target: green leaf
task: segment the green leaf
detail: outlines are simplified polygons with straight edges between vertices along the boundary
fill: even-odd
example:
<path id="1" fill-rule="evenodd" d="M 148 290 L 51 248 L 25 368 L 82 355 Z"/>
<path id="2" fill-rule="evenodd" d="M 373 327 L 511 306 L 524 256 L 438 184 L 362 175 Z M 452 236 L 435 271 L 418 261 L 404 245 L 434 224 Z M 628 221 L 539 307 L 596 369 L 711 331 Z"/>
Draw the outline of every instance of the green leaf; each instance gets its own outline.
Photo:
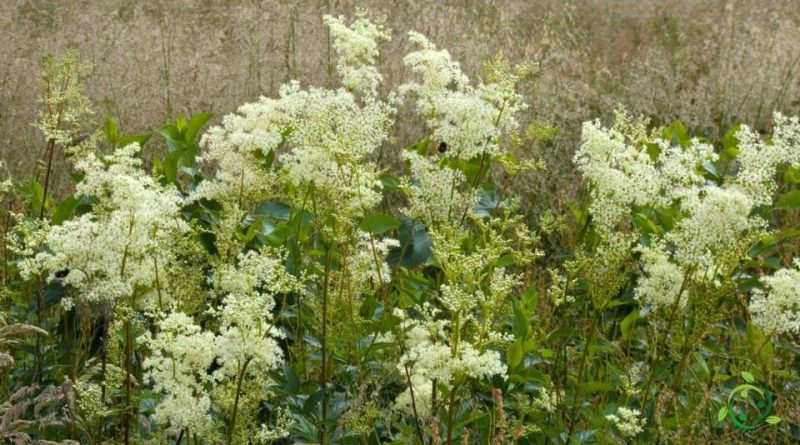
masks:
<path id="1" fill-rule="evenodd" d="M 709 161 L 703 161 L 701 165 L 704 171 L 711 175 L 713 179 L 717 179 L 718 180 L 722 178 L 722 177 L 716 165 L 714 164 Z"/>
<path id="2" fill-rule="evenodd" d="M 430 143 L 430 139 L 426 138 L 415 143 L 405 147 L 404 150 L 412 151 L 416 151 L 420 155 L 426 155 L 429 143 Z"/>
<path id="3" fill-rule="evenodd" d="M 530 331 L 530 322 L 528 316 L 524 310 L 519 304 L 515 304 L 512 306 L 513 312 L 512 325 L 512 329 L 514 336 L 518 339 L 526 339 Z"/>
<path id="4" fill-rule="evenodd" d="M 396 191 L 401 189 L 401 185 L 400 181 L 397 177 L 384 173 L 379 176 L 380 181 L 383 189 L 387 191 Z"/>
<path id="5" fill-rule="evenodd" d="M 478 195 L 478 199 L 476 203 L 476 214 L 485 217 L 491 217 L 491 212 L 498 207 L 500 200 L 499 192 L 494 185 L 489 185 L 482 188 Z"/>
<path id="6" fill-rule="evenodd" d="M 184 140 L 188 142 L 189 141 L 194 141 L 202 128 L 213 115 L 213 113 L 199 113 L 190 117 L 190 118 L 186 123 L 184 130 Z"/>
<path id="7" fill-rule="evenodd" d="M 633 336 L 634 330 L 632 329 L 635 325 L 636 321 L 640 318 L 638 309 L 633 309 L 623 320 L 620 325 L 622 333 L 623 339 L 628 340 Z"/>
<path id="8" fill-rule="evenodd" d="M 55 209 L 51 218 L 51 224 L 58 225 L 67 220 L 71 218 L 74 214 L 80 202 L 78 199 L 73 196 L 70 196 L 60 203 Z"/>
<path id="9" fill-rule="evenodd" d="M 523 353 L 522 346 L 519 341 L 515 341 L 508 347 L 507 352 L 507 360 L 509 368 L 514 368 L 519 365 L 522 361 L 523 357 Z"/>
<path id="10" fill-rule="evenodd" d="M 800 190 L 796 190 L 784 194 L 780 196 L 775 206 L 775 209 L 788 210 L 795 210 L 800 208 Z"/>
<path id="11" fill-rule="evenodd" d="M 137 143 L 141 147 L 145 145 L 149 141 L 152 136 L 152 133 L 143 134 L 127 136 L 120 138 L 118 146 L 123 147 L 129 145 L 133 143 Z"/>
<path id="12" fill-rule="evenodd" d="M 583 394 L 592 394 L 612 391 L 614 388 L 611 384 L 607 382 L 597 381 L 591 381 L 580 385 L 580 392 Z"/>
<path id="13" fill-rule="evenodd" d="M 780 417 L 772 415 L 773 416 L 768 416 L 765 420 L 767 424 L 774 425 L 775 425 L 781 422 L 782 420 Z"/>
<path id="14" fill-rule="evenodd" d="M 747 371 L 741 371 L 741 375 L 744 380 L 749 383 L 753 383 L 755 380 L 753 374 Z"/>
<path id="15" fill-rule="evenodd" d="M 690 141 L 687 128 L 681 121 L 675 120 L 665 128 L 662 134 L 662 138 L 670 141 L 672 145 L 686 147 L 689 145 Z"/>
<path id="16" fill-rule="evenodd" d="M 796 184 L 800 183 L 800 167 L 789 166 L 786 170 L 784 174 L 784 181 L 788 184 Z"/>
<path id="17" fill-rule="evenodd" d="M 728 407 L 726 406 L 722 406 L 718 412 L 717 417 L 718 422 L 721 422 L 727 417 L 728 413 Z"/>
<path id="18" fill-rule="evenodd" d="M 413 267 L 425 264 L 432 255 L 432 241 L 427 233 L 425 225 L 419 222 L 415 222 L 409 219 L 405 219 L 401 224 L 398 230 L 398 239 L 401 245 L 392 249 L 387 259 L 389 263 L 393 268 L 399 265 L 406 267 Z"/>
<path id="19" fill-rule="evenodd" d="M 722 151 L 724 155 L 730 158 L 734 158 L 738 155 L 739 151 L 738 146 L 739 141 L 736 135 L 740 129 L 741 125 L 740 124 L 736 124 L 728 130 L 725 134 L 722 139 Z"/>
<path id="20" fill-rule="evenodd" d="M 523 297 L 525 306 L 528 310 L 534 311 L 538 311 L 539 301 L 539 294 L 534 284 L 523 293 Z"/>
<path id="21" fill-rule="evenodd" d="M 388 231 L 398 229 L 401 225 L 399 221 L 388 215 L 380 213 L 376 213 L 365 218 L 358 226 L 361 230 L 377 235 L 384 233 Z"/>
<path id="22" fill-rule="evenodd" d="M 275 219 L 288 221 L 291 215 L 291 207 L 283 203 L 275 201 L 264 201 L 255 209 L 254 214 L 261 216 L 268 216 Z"/>
<path id="23" fill-rule="evenodd" d="M 118 129 L 116 125 L 112 119 L 109 116 L 106 120 L 104 128 L 104 132 L 107 139 L 111 144 L 113 146 L 117 147 L 117 142 L 120 136 Z"/>

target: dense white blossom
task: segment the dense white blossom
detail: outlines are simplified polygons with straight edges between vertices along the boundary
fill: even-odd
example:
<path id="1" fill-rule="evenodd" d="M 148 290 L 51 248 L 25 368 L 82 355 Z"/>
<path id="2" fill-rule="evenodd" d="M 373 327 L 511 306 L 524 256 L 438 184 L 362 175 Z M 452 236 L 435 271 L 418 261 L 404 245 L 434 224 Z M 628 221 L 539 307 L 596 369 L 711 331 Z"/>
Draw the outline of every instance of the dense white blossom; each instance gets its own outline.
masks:
<path id="1" fill-rule="evenodd" d="M 224 294 L 222 306 L 217 312 L 221 327 L 215 342 L 220 367 L 215 373 L 218 379 L 236 377 L 246 362 L 250 373 L 264 373 L 282 364 L 283 356 L 276 339 L 283 338 L 283 333 L 272 325 L 272 311 L 275 305 L 274 297 L 279 294 L 302 290 L 300 281 L 285 272 L 284 265 L 285 255 L 267 248 L 261 251 L 251 251 L 240 254 L 236 265 L 227 267 L 217 272 L 215 283 L 217 292 Z"/>
<path id="2" fill-rule="evenodd" d="M 342 78 L 342 84 L 349 90 L 371 95 L 375 94 L 382 77 L 374 65 L 379 53 L 378 48 L 378 40 L 390 40 L 390 34 L 381 23 L 373 23 L 367 19 L 363 11 L 358 11 L 356 20 L 349 26 L 345 24 L 343 17 L 324 16 L 323 20 L 329 28 L 333 41 L 333 45 L 338 55 L 337 70 Z"/>
<path id="3" fill-rule="evenodd" d="M 739 151 L 737 158 L 739 165 L 738 171 L 731 185 L 742 193 L 746 194 L 758 205 L 771 204 L 775 186 L 775 171 L 780 164 L 800 164 L 800 120 L 796 117 L 786 117 L 777 112 L 774 116 L 774 130 L 771 140 L 765 141 L 754 131 L 744 124 L 736 134 Z"/>
<path id="4" fill-rule="evenodd" d="M 537 396 L 533 401 L 533 406 L 549 413 L 555 412 L 559 405 L 560 401 L 564 401 L 565 395 L 564 390 L 557 390 L 553 384 L 549 388 L 545 387 L 541 387 Z"/>
<path id="5" fill-rule="evenodd" d="M 500 136 L 517 128 L 516 114 L 527 106 L 515 91 L 517 78 L 509 74 L 496 82 L 482 83 L 475 87 L 471 85 L 468 78 L 462 72 L 458 63 L 453 61 L 446 50 L 437 50 L 434 44 L 419 33 L 409 32 L 409 40 L 419 48 L 405 57 L 404 62 L 419 79 L 410 81 L 399 88 L 403 96 L 413 94 L 417 112 L 426 119 L 436 141 L 447 143 L 449 156 L 461 159 L 470 159 L 481 155 L 493 156 L 501 153 Z"/>
<path id="6" fill-rule="evenodd" d="M 454 221 L 458 222 L 466 213 L 471 214 L 474 210 L 474 204 L 478 198 L 475 191 L 468 188 L 466 176 L 461 171 L 442 165 L 427 157 L 422 156 L 413 151 L 407 151 L 402 153 L 403 158 L 409 163 L 409 167 L 413 180 L 405 183 L 404 188 L 409 197 L 408 206 L 404 211 L 407 216 L 420 220 L 430 227 Z"/>
<path id="7" fill-rule="evenodd" d="M 141 161 L 138 157 L 138 145 L 132 143 L 103 158 L 91 153 L 76 163 L 76 168 L 84 174 L 84 178 L 76 187 L 78 195 L 92 196 L 95 200 L 92 212 L 50 228 L 45 239 L 47 249 L 37 255 L 36 260 L 41 269 L 54 276 L 57 272 L 66 271 L 63 282 L 79 290 L 76 297 L 85 302 L 112 301 L 124 297 L 133 299 L 145 306 L 156 302 L 163 303 L 165 289 L 158 282 L 157 269 L 172 261 L 173 251 L 165 248 L 189 229 L 179 214 L 183 200 L 177 190 L 163 187 L 141 169 Z"/>
<path id="8" fill-rule="evenodd" d="M 761 280 L 765 287 L 765 291 L 755 290 L 748 308 L 754 323 L 770 335 L 777 335 L 787 333 L 800 334 L 800 259 L 795 259 L 793 268 L 787 268 L 781 269 L 771 276 L 765 276 Z"/>
<path id="9" fill-rule="evenodd" d="M 644 422 L 641 418 L 641 412 L 637 409 L 633 409 L 625 407 L 618 407 L 616 414 L 610 414 L 605 416 L 607 420 L 614 424 L 623 436 L 633 438 L 643 431 Z"/>
<path id="10" fill-rule="evenodd" d="M 189 428 L 201 432 L 210 426 L 211 418 L 209 412 L 211 405 L 211 400 L 204 386 L 213 381 L 207 371 L 216 357 L 215 349 L 209 346 L 214 344 L 214 334 L 203 330 L 193 322 L 192 318 L 182 313 L 176 312 L 168 315 L 158 323 L 159 332 L 154 336 L 146 334 L 144 342 L 153 353 L 144 360 L 144 365 L 155 392 L 164 394 L 164 397 L 156 407 L 154 417 L 160 422 L 168 423 L 177 429 Z"/>
<path id="11" fill-rule="evenodd" d="M 677 303 L 681 308 L 687 304 L 687 290 L 684 286 L 685 274 L 681 267 L 672 261 L 662 244 L 640 248 L 643 275 L 639 277 L 635 293 L 636 299 L 643 305 L 650 306 L 657 309 L 669 308 Z"/>
<path id="12" fill-rule="evenodd" d="M 706 268 L 713 268 L 716 254 L 735 245 L 745 235 L 763 227 L 765 223 L 761 218 L 751 216 L 754 204 L 751 198 L 739 191 L 715 186 L 706 186 L 701 193 L 688 196 L 682 201 L 682 208 L 688 215 L 677 223 L 673 231 L 667 234 L 666 240 L 676 246 L 675 258 L 682 264 L 695 265 Z"/>
<path id="13" fill-rule="evenodd" d="M 574 157 L 574 163 L 591 185 L 592 200 L 591 209 L 593 218 L 599 228 L 605 232 L 612 232 L 615 226 L 630 213 L 631 206 L 639 206 L 655 202 L 662 186 L 657 168 L 644 147 L 631 145 L 626 142 L 625 135 L 614 129 L 605 129 L 597 120 L 583 123 L 581 144 Z"/>

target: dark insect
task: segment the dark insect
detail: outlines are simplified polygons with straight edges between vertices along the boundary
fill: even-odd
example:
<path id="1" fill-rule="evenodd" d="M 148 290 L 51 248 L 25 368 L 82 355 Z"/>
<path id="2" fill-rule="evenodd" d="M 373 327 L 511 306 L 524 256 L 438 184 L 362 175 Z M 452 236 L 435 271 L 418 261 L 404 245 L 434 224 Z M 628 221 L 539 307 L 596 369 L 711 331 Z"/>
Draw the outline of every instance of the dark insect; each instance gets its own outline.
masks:
<path id="1" fill-rule="evenodd" d="M 440 153 L 444 153 L 447 151 L 448 147 L 446 143 L 445 142 L 441 142 L 438 147 L 438 152 Z"/>
<path id="2" fill-rule="evenodd" d="M 58 271 L 54 274 L 55 278 L 60 278 L 58 279 L 64 278 L 69 274 L 70 270 L 68 269 L 65 269 Z"/>

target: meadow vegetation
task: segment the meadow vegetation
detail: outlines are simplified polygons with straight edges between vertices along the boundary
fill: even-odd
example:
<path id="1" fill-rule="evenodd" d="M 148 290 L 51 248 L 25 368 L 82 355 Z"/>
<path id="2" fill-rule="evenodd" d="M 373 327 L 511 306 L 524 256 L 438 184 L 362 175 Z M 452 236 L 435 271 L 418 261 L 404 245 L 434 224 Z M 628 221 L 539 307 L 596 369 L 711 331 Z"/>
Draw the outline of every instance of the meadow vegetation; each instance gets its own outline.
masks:
<path id="1" fill-rule="evenodd" d="M 673 54 L 672 83 L 643 98 L 644 86 L 614 70 L 567 74 L 596 57 L 575 22 L 587 8 L 630 6 L 625 2 L 566 6 L 547 5 L 532 22 L 547 29 L 540 53 L 485 57 L 480 69 L 471 69 L 427 32 L 400 32 L 373 11 L 321 16 L 329 46 L 325 76 L 309 79 L 295 56 L 288 57 L 285 83 L 264 92 L 261 78 L 235 110 L 217 118 L 194 101 L 191 112 L 174 114 L 171 50 L 164 53 L 166 123 L 127 122 L 92 97 L 100 74 L 81 52 L 67 51 L 42 60 L 37 114 L 30 119 L 40 155 L 26 175 L 24 142 L 4 151 L 0 306 L 0 439 L 12 444 L 454 444 L 788 444 L 800 442 L 800 266 L 797 213 L 800 208 L 800 119 L 791 115 L 798 80 L 784 50 L 735 39 L 698 64 L 726 66 L 750 51 L 778 61 L 758 77 L 744 70 L 687 73 Z M 523 2 L 487 2 L 481 6 L 484 17 L 514 11 L 529 11 Z M 617 83 L 601 101 L 585 78 Z M 122 1 L 116 11 L 134 22 L 147 12 Z M 740 74 L 755 86 L 746 94 L 728 89 Z M 114 101 L 145 101 L 154 91 L 142 91 Z M 590 90 L 597 101 L 577 106 L 576 95 Z M 732 7 L 720 9 L 731 22 L 740 12 Z M 28 133 L 6 133 L 8 143 Z"/>

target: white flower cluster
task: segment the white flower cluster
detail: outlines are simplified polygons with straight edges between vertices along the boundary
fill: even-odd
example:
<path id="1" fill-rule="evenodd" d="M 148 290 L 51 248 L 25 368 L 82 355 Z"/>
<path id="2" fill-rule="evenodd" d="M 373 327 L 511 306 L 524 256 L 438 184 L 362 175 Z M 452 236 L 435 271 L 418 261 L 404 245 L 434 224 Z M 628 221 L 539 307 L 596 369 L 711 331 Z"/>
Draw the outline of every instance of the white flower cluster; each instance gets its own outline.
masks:
<path id="1" fill-rule="evenodd" d="M 643 431 L 644 422 L 641 418 L 641 412 L 637 409 L 632 409 L 625 407 L 618 407 L 617 414 L 610 414 L 605 416 L 607 420 L 614 424 L 623 436 L 628 437 L 634 437 Z"/>
<path id="2" fill-rule="evenodd" d="M 404 63 L 421 79 L 404 84 L 399 90 L 403 94 L 414 93 L 418 113 L 426 119 L 433 133 L 433 139 L 447 144 L 450 156 L 460 159 L 470 159 L 482 155 L 493 156 L 501 153 L 500 136 L 517 128 L 516 113 L 527 107 L 515 91 L 517 77 L 509 75 L 503 77 L 503 81 L 481 84 L 476 87 L 471 86 L 467 77 L 461 70 L 459 64 L 452 60 L 448 51 L 438 50 L 424 35 L 410 31 L 408 39 L 420 49 L 405 56 Z"/>
<path id="3" fill-rule="evenodd" d="M 216 358 L 216 351 L 208 345 L 214 345 L 214 334 L 203 330 L 194 323 L 193 319 L 185 314 L 176 312 L 169 315 L 158 323 L 159 333 L 153 337 L 146 333 L 145 342 L 153 353 L 144 360 L 144 365 L 155 392 L 166 394 L 157 406 L 154 417 L 160 422 L 169 424 L 176 429 L 190 428 L 197 432 L 205 431 L 211 423 L 211 400 L 204 386 L 214 381 L 207 371 Z"/>
<path id="4" fill-rule="evenodd" d="M 278 408 L 277 413 L 277 417 L 275 423 L 275 427 L 271 429 L 262 424 L 260 429 L 256 433 L 253 439 L 254 439 L 255 443 L 262 445 L 270 445 L 275 441 L 289 435 L 293 426 L 296 422 L 291 416 L 290 410 Z"/>
<path id="5" fill-rule="evenodd" d="M 400 246 L 399 240 L 388 238 L 373 240 L 368 234 L 361 232 L 355 246 L 355 252 L 345 265 L 348 273 L 350 292 L 355 295 L 359 295 L 382 284 L 388 283 L 391 278 L 391 270 L 386 260 L 391 249 Z"/>
<path id="6" fill-rule="evenodd" d="M 381 77 L 374 66 L 378 40 L 389 38 L 386 30 L 361 16 L 348 28 L 341 19 L 328 16 L 324 19 L 330 27 L 339 56 L 338 70 L 347 89 L 329 90 L 318 88 L 301 89 L 297 81 L 282 86 L 278 99 L 262 98 L 257 102 L 242 106 L 237 114 L 225 116 L 222 126 L 210 129 L 202 142 L 209 152 L 202 157 L 208 164 L 217 164 L 216 177 L 199 185 L 194 198 L 212 198 L 244 208 L 270 196 L 282 181 L 290 187 L 283 187 L 291 204 L 312 206 L 309 197 L 313 192 L 317 212 L 331 216 L 342 225 L 349 226 L 382 199 L 379 171 L 369 158 L 387 138 L 394 111 L 391 96 L 387 103 L 378 99 L 374 93 Z M 280 166 L 278 170 L 266 168 L 265 162 L 270 159 Z M 356 92 L 365 93 L 359 98 Z"/>
<path id="7" fill-rule="evenodd" d="M 225 295 L 222 307 L 217 314 L 221 325 L 220 332 L 215 341 L 220 368 L 215 371 L 216 379 L 235 378 L 246 362 L 248 374 L 264 373 L 279 366 L 283 359 L 281 350 L 276 340 L 283 337 L 283 333 L 275 328 L 270 322 L 275 304 L 274 296 L 281 293 L 302 292 L 301 282 L 284 271 L 283 261 L 286 257 L 280 252 L 274 252 L 270 249 L 265 249 L 259 252 L 252 251 L 240 254 L 237 265 L 228 267 L 218 272 L 215 282 L 217 291 Z"/>
<path id="8" fill-rule="evenodd" d="M 573 160 L 592 187 L 592 216 L 601 238 L 611 240 L 629 231 L 633 211 L 643 208 L 672 209 L 675 219 L 674 226 L 662 236 L 651 235 L 651 245 L 640 249 L 643 273 L 636 291 L 636 297 L 641 303 L 661 308 L 679 300 L 682 307 L 686 303 L 684 296 L 678 294 L 686 274 L 692 270 L 695 278 L 716 284 L 718 270 L 731 261 L 731 254 L 745 250 L 750 241 L 766 229 L 766 221 L 753 213 L 756 206 L 772 202 L 777 166 L 799 162 L 800 154 L 796 147 L 800 137 L 800 122 L 775 114 L 776 127 L 771 142 L 764 142 L 746 126 L 735 134 L 739 141 L 738 172 L 719 184 L 706 180 L 701 172 L 718 158 L 711 145 L 693 139 L 684 147 L 646 134 L 644 123 L 630 124 L 627 114 L 621 112 L 613 129 L 604 128 L 597 121 L 584 123 L 581 147 Z"/>
<path id="9" fill-rule="evenodd" d="M 456 349 L 442 342 L 435 342 L 429 332 L 430 324 L 406 320 L 406 326 L 412 326 L 408 332 L 405 341 L 406 351 L 401 358 L 397 366 L 399 373 L 404 376 L 408 367 L 410 374 L 411 386 L 398 396 L 395 401 L 395 409 L 407 415 L 412 415 L 411 393 L 413 389 L 417 413 L 426 419 L 429 412 L 434 381 L 446 388 L 452 388 L 455 383 L 461 379 L 490 377 L 496 375 L 506 378 L 507 368 L 498 352 L 489 350 L 481 352 L 468 342 L 462 340 Z M 433 328 L 437 330 L 441 329 L 440 325 Z"/>
<path id="10" fill-rule="evenodd" d="M 50 231 L 50 225 L 49 221 L 25 217 L 24 215 L 11 213 L 14 223 L 13 229 L 6 235 L 7 249 L 13 253 L 19 257 L 18 264 L 20 275 L 26 281 L 31 279 L 41 272 L 41 265 L 36 259 L 36 255 L 45 243 Z"/>
<path id="11" fill-rule="evenodd" d="M 771 276 L 764 277 L 760 280 L 765 285 L 767 292 L 756 290 L 749 305 L 749 311 L 755 324 L 765 331 L 769 335 L 777 335 L 787 333 L 800 334 L 800 259 L 795 259 L 793 269 L 783 268 Z"/>
<path id="12" fill-rule="evenodd" d="M 407 180 L 403 186 L 409 197 L 408 207 L 403 211 L 408 217 L 421 220 L 429 227 L 460 221 L 466 212 L 469 217 L 473 212 L 477 196 L 476 191 L 469 189 L 466 176 L 461 171 L 440 165 L 434 160 L 411 151 L 402 152 L 403 159 L 408 162 L 414 181 Z"/>
<path id="13" fill-rule="evenodd" d="M 379 40 L 390 40 L 390 33 L 379 23 L 373 23 L 368 20 L 363 11 L 359 11 L 355 21 L 349 26 L 345 25 L 343 17 L 324 16 L 323 20 L 330 30 L 334 47 L 339 56 L 337 70 L 342 78 L 342 83 L 348 90 L 374 96 L 382 77 L 374 65 L 379 52 L 377 48 Z"/>
<path id="14" fill-rule="evenodd" d="M 161 298 L 165 289 L 158 288 L 157 269 L 171 262 L 173 251 L 165 248 L 189 229 L 179 214 L 183 199 L 176 190 L 163 187 L 141 169 L 141 161 L 138 157 L 139 145 L 131 144 L 103 158 L 91 153 L 76 163 L 76 168 L 84 174 L 84 179 L 77 186 L 76 194 L 95 198 L 92 212 L 50 228 L 45 239 L 47 249 L 35 256 L 40 269 L 50 273 L 52 278 L 56 273 L 65 271 L 64 283 L 77 289 L 77 298 L 87 302 L 115 301 L 120 298 L 135 298 L 139 304 L 146 306 Z"/>
<path id="15" fill-rule="evenodd" d="M 158 333 L 154 336 L 146 333 L 146 343 L 154 354 L 144 362 L 149 378 L 154 384 L 154 390 L 165 395 L 156 410 L 159 419 L 177 428 L 202 428 L 210 425 L 210 413 L 216 402 L 207 391 L 207 384 L 220 385 L 230 384 L 246 377 L 260 378 L 283 363 L 283 355 L 277 340 L 284 336 L 271 323 L 276 294 L 302 291 L 302 281 L 288 274 L 284 269 L 285 253 L 267 248 L 258 251 L 250 251 L 240 254 L 235 265 L 226 265 L 219 268 L 212 279 L 213 293 L 224 296 L 221 308 L 208 310 L 218 323 L 218 334 L 198 327 L 191 317 L 180 312 L 169 313 L 158 324 Z M 212 362 L 217 365 L 212 371 Z"/>
<path id="16" fill-rule="evenodd" d="M 604 128 L 598 120 L 583 123 L 581 144 L 574 157 L 574 163 L 591 185 L 593 198 L 591 208 L 593 219 L 603 234 L 610 233 L 630 212 L 632 206 L 640 206 L 654 202 L 660 190 L 659 175 L 655 165 L 644 147 L 628 145 L 625 135 L 614 129 Z"/>
<path id="17" fill-rule="evenodd" d="M 221 125 L 210 128 L 202 137 L 200 144 L 205 150 L 196 160 L 215 166 L 214 178 L 201 182 L 193 192 L 192 199 L 207 198 L 217 200 L 223 203 L 233 202 L 240 207 L 257 202 L 270 194 L 276 183 L 275 174 L 270 170 L 262 167 L 266 159 L 277 150 L 284 138 L 288 124 L 284 120 L 279 100 L 261 97 L 258 102 L 245 104 L 239 108 L 237 113 L 232 113 L 225 116 Z"/>
<path id="18" fill-rule="evenodd" d="M 740 151 L 737 157 L 739 168 L 732 186 L 749 197 L 758 205 L 771 204 L 775 186 L 775 172 L 778 165 L 790 163 L 796 166 L 800 165 L 800 120 L 796 117 L 787 117 L 777 112 L 773 117 L 774 121 L 774 130 L 770 141 L 765 141 L 754 131 L 746 126 L 741 126 L 736 135 Z"/>
<path id="19" fill-rule="evenodd" d="M 668 308 L 677 303 L 680 307 L 684 307 L 687 302 L 688 289 L 685 288 L 685 282 L 686 274 L 678 265 L 671 261 L 663 243 L 639 248 L 641 255 L 640 259 L 642 266 L 643 275 L 639 277 L 638 284 L 635 290 L 635 297 L 641 304 L 655 308 Z"/>
<path id="20" fill-rule="evenodd" d="M 565 392 L 562 390 L 559 391 L 555 389 L 555 386 L 551 384 L 550 388 L 545 387 L 541 387 L 537 396 L 533 401 L 533 406 L 546 412 L 551 413 L 555 412 L 559 405 L 560 401 L 563 401 L 565 397 Z"/>
<path id="21" fill-rule="evenodd" d="M 379 171 L 368 158 L 386 139 L 393 109 L 385 103 L 375 100 L 369 100 L 361 106 L 352 94 L 344 90 L 331 91 L 320 89 L 300 90 L 296 83 L 283 88 L 282 95 L 284 102 L 283 112 L 292 123 L 292 130 L 287 142 L 293 150 L 281 157 L 282 170 L 287 181 L 300 190 L 299 196 L 293 197 L 299 207 L 307 198 L 307 190 L 312 189 L 317 197 L 318 212 L 334 215 L 339 222 L 349 224 L 379 203 L 382 198 L 378 177 Z"/>

